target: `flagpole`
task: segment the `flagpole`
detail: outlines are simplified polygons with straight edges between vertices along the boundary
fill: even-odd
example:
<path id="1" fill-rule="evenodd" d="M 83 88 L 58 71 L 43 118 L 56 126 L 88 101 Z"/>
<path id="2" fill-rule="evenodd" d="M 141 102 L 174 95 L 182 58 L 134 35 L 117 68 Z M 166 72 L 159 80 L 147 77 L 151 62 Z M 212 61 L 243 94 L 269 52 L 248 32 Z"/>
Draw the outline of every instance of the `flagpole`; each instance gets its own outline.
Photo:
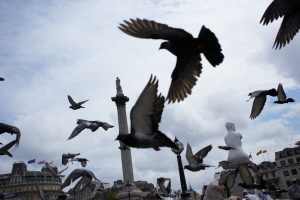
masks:
<path id="1" fill-rule="evenodd" d="M 267 151 L 266 152 L 269 160 L 270 162 L 270 159 Z"/>
<path id="2" fill-rule="evenodd" d="M 35 181 L 36 179 L 36 161 L 35 163 Z"/>
<path id="3" fill-rule="evenodd" d="M 261 153 L 263 157 L 263 158 L 265 162 L 265 159 L 263 155 L 263 153 Z"/>

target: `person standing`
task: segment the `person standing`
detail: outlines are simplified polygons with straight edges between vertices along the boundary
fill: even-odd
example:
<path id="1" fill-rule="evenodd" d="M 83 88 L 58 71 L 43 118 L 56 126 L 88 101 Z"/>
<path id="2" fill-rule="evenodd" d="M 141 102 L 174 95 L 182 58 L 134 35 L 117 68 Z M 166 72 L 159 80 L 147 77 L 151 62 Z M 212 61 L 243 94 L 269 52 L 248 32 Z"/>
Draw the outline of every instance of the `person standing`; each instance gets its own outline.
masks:
<path id="1" fill-rule="evenodd" d="M 291 181 L 292 185 L 288 188 L 288 195 L 290 200 L 300 200 L 300 188 L 299 188 L 297 180 L 295 178 L 291 179 Z"/>

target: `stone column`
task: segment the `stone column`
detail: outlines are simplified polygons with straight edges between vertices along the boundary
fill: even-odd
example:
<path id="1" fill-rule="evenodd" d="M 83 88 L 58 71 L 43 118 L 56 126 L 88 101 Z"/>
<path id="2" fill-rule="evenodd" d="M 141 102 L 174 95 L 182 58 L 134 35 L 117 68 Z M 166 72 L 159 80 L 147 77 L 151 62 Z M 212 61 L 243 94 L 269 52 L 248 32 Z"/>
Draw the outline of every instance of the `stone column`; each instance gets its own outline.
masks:
<path id="1" fill-rule="evenodd" d="M 142 192 L 141 190 L 137 189 L 134 183 L 134 180 L 132 162 L 131 151 L 129 150 L 121 150 L 122 167 L 123 173 L 123 180 L 124 186 L 128 180 L 131 185 L 130 198 L 130 199 L 134 200 L 135 199 L 139 199 Z M 123 94 L 122 88 L 120 84 L 120 80 L 117 76 L 116 85 L 117 93 L 116 97 L 112 97 L 111 99 L 116 103 L 118 115 L 119 133 L 122 134 L 128 134 L 128 128 L 126 112 L 126 104 L 129 100 L 129 98 Z M 128 193 L 126 189 L 126 187 L 125 187 L 117 194 L 116 198 L 121 199 L 128 199 Z"/>

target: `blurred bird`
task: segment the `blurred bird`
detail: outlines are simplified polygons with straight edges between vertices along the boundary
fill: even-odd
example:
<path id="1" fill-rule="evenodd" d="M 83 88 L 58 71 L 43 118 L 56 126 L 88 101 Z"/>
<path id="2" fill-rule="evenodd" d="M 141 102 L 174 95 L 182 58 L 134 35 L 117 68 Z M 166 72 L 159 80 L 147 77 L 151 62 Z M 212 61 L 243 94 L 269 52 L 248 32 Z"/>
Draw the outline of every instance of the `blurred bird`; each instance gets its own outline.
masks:
<path id="1" fill-rule="evenodd" d="M 4 81 L 5 79 L 0 77 L 0 81 Z"/>
<path id="2" fill-rule="evenodd" d="M 295 100 L 291 98 L 286 99 L 286 95 L 283 89 L 283 87 L 281 83 L 279 83 L 277 90 L 278 96 L 277 94 L 278 100 L 279 101 L 274 101 L 274 103 L 281 104 L 292 102 L 295 102 Z"/>
<path id="3" fill-rule="evenodd" d="M 69 137 L 68 140 L 69 140 L 73 138 L 79 134 L 80 132 L 86 128 L 91 129 L 93 133 L 95 131 L 100 127 L 107 131 L 110 127 L 111 128 L 115 127 L 105 122 L 97 121 L 89 121 L 81 119 L 78 119 L 77 122 L 78 125 L 77 126 L 73 131 Z"/>
<path id="4" fill-rule="evenodd" d="M 265 96 L 269 95 L 274 97 L 277 96 L 277 91 L 273 88 L 274 89 L 266 90 L 258 90 L 251 93 L 249 93 L 250 99 L 248 101 L 252 98 L 256 97 L 254 99 L 250 116 L 251 120 L 252 119 L 256 118 L 261 112 L 262 111 L 265 104 L 267 97 Z"/>
<path id="5" fill-rule="evenodd" d="M 137 148 L 152 148 L 157 151 L 160 150 L 159 147 L 164 147 L 164 146 L 173 148 L 178 149 L 178 148 L 172 140 L 168 138 L 165 134 L 158 130 L 159 124 L 160 123 L 165 101 L 164 97 L 160 95 L 157 97 L 158 79 L 157 82 L 155 76 L 152 81 L 152 74 L 150 79 L 146 86 L 140 95 L 137 101 L 134 106 L 131 110 L 130 114 L 131 126 L 131 134 L 119 134 L 116 139 L 122 142 L 127 146 Z"/>
<path id="6" fill-rule="evenodd" d="M 42 188 L 41 190 L 37 184 L 35 184 L 36 187 L 39 193 L 39 195 L 41 199 L 42 200 L 51 200 L 51 198 L 42 191 Z"/>
<path id="7" fill-rule="evenodd" d="M 282 22 L 279 30 L 276 37 L 273 47 L 276 46 L 275 49 L 283 47 L 292 40 L 299 30 L 300 26 L 300 4 L 299 0 L 273 0 L 273 1 L 268 7 L 264 13 L 261 19 L 260 23 L 263 22 L 263 25 L 266 25 L 276 19 L 276 21 L 279 17 L 283 17 L 283 21 Z"/>
<path id="8" fill-rule="evenodd" d="M 62 189 L 68 186 L 77 179 L 81 177 L 81 178 L 74 187 L 72 193 L 73 191 L 73 195 L 76 195 L 79 191 L 84 189 L 87 185 L 89 185 L 93 178 L 98 181 L 101 182 L 100 180 L 96 178 L 96 177 L 92 171 L 85 169 L 76 169 L 72 171 L 61 186 L 59 187 Z"/>
<path id="9" fill-rule="evenodd" d="M 299 146 L 300 145 L 300 141 L 298 141 L 294 144 L 297 145 Z"/>
<path id="10" fill-rule="evenodd" d="M 48 162 L 45 162 L 45 165 L 46 167 L 51 173 L 54 177 L 63 177 L 66 175 L 62 175 L 62 171 L 63 172 L 68 169 L 69 166 L 66 168 L 58 172 L 57 172 L 52 168 Z"/>
<path id="11" fill-rule="evenodd" d="M 218 146 L 219 149 L 226 150 L 235 150 L 235 148 L 226 146 Z"/>
<path id="12" fill-rule="evenodd" d="M 203 53 L 206 58 L 210 63 L 213 66 L 219 65 L 223 61 L 224 57 L 222 53 L 221 47 L 214 33 L 212 32 L 203 25 L 197 38 L 193 38 L 191 34 L 182 29 L 169 27 L 168 25 L 159 23 L 145 19 L 135 19 L 137 20 L 130 19 L 130 22 L 124 20 L 125 24 L 120 24 L 119 29 L 128 35 L 139 38 L 158 39 L 168 40 L 168 42 L 163 42 L 159 49 L 166 49 L 176 56 L 177 60 L 175 68 L 172 74 L 172 80 L 167 99 L 173 103 L 177 101 L 179 102 L 184 100 L 187 96 L 187 94 L 191 94 L 191 90 L 196 83 L 197 79 L 200 75 L 202 69 L 200 53 Z"/>
<path id="13" fill-rule="evenodd" d="M 220 161 L 218 167 L 214 168 L 216 169 L 220 167 L 224 167 L 222 168 L 227 169 L 229 162 L 224 160 L 222 161 Z"/>
<path id="14" fill-rule="evenodd" d="M 224 186 L 226 190 L 226 194 L 228 195 L 227 197 L 231 196 L 230 195 L 230 191 L 232 187 L 233 187 L 235 183 L 235 179 L 238 173 L 238 169 L 225 169 L 227 170 L 223 170 L 220 175 L 219 182 L 219 186 L 224 185 Z"/>
<path id="15" fill-rule="evenodd" d="M 89 100 L 87 100 L 80 102 L 76 103 L 69 94 L 68 97 L 68 99 L 71 105 L 72 106 L 68 107 L 74 110 L 76 110 L 82 108 L 86 108 L 81 106 L 81 105 L 88 101 Z"/>
<path id="16" fill-rule="evenodd" d="M 69 161 L 73 161 L 71 162 L 76 161 L 77 161 L 81 163 L 82 167 L 86 167 L 87 163 L 87 161 L 90 161 L 85 158 L 73 158 Z"/>
<path id="17" fill-rule="evenodd" d="M 124 151 L 125 150 L 130 150 L 130 148 L 125 145 L 125 144 L 120 141 L 120 145 L 119 149 Z"/>
<path id="18" fill-rule="evenodd" d="M 170 178 L 166 178 L 160 177 L 162 178 L 157 178 L 157 183 L 162 193 L 162 196 L 167 197 L 169 197 L 171 192 L 171 182 Z M 166 180 L 169 180 L 167 187 L 164 186 L 164 184 Z"/>
<path id="19" fill-rule="evenodd" d="M 12 146 L 16 144 L 17 140 L 15 140 L 5 145 L 0 148 L 0 155 L 8 155 L 9 157 L 13 157 L 13 155 L 9 152 L 8 151 Z"/>
<path id="20" fill-rule="evenodd" d="M 186 158 L 188 161 L 189 165 L 185 165 L 184 168 L 194 172 L 202 170 L 205 170 L 206 167 L 215 167 L 210 165 L 204 164 L 203 163 L 203 158 L 207 156 L 208 152 L 211 151 L 212 147 L 212 145 L 209 145 L 205 147 L 199 151 L 195 154 L 193 155 L 191 147 L 189 144 L 190 143 L 187 143 Z"/>
<path id="21" fill-rule="evenodd" d="M 241 178 L 243 181 L 243 183 L 239 183 L 238 186 L 240 186 L 246 189 L 265 189 L 268 187 L 265 185 L 256 184 L 252 175 L 248 168 L 248 167 L 243 164 L 239 163 L 238 168 L 239 173 Z"/>
<path id="22" fill-rule="evenodd" d="M 0 123 L 0 134 L 4 133 L 6 132 L 12 134 L 10 135 L 16 134 L 16 145 L 17 147 L 19 146 L 20 136 L 21 138 L 21 133 L 19 129 L 17 127 L 9 125 L 2 123 Z"/>
<path id="23" fill-rule="evenodd" d="M 17 196 L 18 195 L 14 193 L 10 193 L 2 192 L 4 193 L 0 193 L 0 199 L 9 199 Z"/>
<path id="24" fill-rule="evenodd" d="M 66 164 L 70 161 L 67 159 L 74 158 L 76 156 L 80 155 L 80 153 L 74 154 L 69 153 L 67 154 L 63 154 L 62 157 L 62 164 L 64 165 L 68 165 Z"/>

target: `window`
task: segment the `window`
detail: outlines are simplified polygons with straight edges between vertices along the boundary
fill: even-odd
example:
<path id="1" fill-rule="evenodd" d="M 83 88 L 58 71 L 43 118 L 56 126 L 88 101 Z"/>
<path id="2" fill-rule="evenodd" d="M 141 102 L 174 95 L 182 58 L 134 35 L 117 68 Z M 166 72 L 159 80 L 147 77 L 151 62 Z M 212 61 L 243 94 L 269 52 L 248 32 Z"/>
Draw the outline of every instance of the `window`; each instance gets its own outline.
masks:
<path id="1" fill-rule="evenodd" d="M 283 153 L 282 151 L 279 155 L 280 159 L 281 158 L 285 157 L 284 151 Z"/>
<path id="2" fill-rule="evenodd" d="M 290 187 L 291 185 L 291 181 L 289 180 L 290 181 L 286 181 L 287 187 Z"/>
<path id="3" fill-rule="evenodd" d="M 293 151 L 288 151 L 287 154 L 289 156 L 293 155 Z"/>
<path id="4" fill-rule="evenodd" d="M 284 164 L 285 166 L 286 164 L 285 160 L 281 160 L 283 161 L 280 161 L 280 163 L 283 167 Z"/>
<path id="5" fill-rule="evenodd" d="M 297 149 L 295 150 L 296 154 L 300 154 L 300 149 Z"/>
<path id="6" fill-rule="evenodd" d="M 292 169 L 291 171 L 292 175 L 296 175 L 297 174 L 297 170 L 296 169 Z"/>
<path id="7" fill-rule="evenodd" d="M 283 171 L 283 175 L 285 176 L 289 176 L 289 172 L 287 171 Z"/>
<path id="8" fill-rule="evenodd" d="M 299 162 L 300 162 L 300 157 L 296 157 L 296 161 Z"/>
<path id="9" fill-rule="evenodd" d="M 289 164 L 293 164 L 294 163 L 293 159 L 288 159 Z"/>

